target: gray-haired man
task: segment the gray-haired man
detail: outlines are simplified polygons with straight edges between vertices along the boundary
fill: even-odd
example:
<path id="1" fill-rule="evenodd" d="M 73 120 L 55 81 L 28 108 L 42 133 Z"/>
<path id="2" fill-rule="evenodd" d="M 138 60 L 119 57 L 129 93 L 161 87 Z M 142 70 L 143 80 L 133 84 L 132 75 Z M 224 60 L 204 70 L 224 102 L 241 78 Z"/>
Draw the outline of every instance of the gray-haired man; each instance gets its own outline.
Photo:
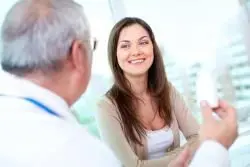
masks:
<path id="1" fill-rule="evenodd" d="M 73 115 L 69 112 L 69 108 L 81 95 L 85 90 L 88 84 L 91 71 L 92 52 L 89 28 L 88 23 L 82 10 L 81 6 L 71 0 L 20 0 L 9 11 L 4 21 L 2 28 L 2 34 L 3 52 L 1 58 L 1 64 L 4 71 L 1 75 L 0 98 L 0 166 L 9 167 L 111 167 L 116 167 L 121 166 L 112 153 L 99 141 L 87 133 L 77 122 Z M 205 108 L 208 114 L 205 116 L 209 121 L 203 125 L 203 135 L 204 141 L 218 135 L 210 132 L 215 128 L 213 119 L 210 119 L 211 112 L 209 108 Z M 187 166 L 187 152 L 185 152 L 173 162 L 172 167 L 182 167 Z M 204 164 L 203 158 L 205 154 L 196 156 L 191 167 L 197 167 Z M 227 145 L 231 145 L 236 136 L 235 124 L 231 124 L 232 140 L 225 140 Z M 206 152 L 209 147 L 201 147 L 201 151 Z M 215 146 L 220 147 L 219 142 L 211 142 Z M 224 124 L 218 124 L 217 126 L 223 129 Z M 236 119 L 232 114 L 232 121 Z M 224 148 L 218 148 L 223 150 L 227 154 Z M 221 153 L 222 158 L 225 155 Z"/>
<path id="2" fill-rule="evenodd" d="M 98 140 L 88 134 L 77 122 L 73 115 L 69 112 L 69 108 L 81 95 L 85 90 L 88 84 L 91 71 L 92 52 L 89 27 L 81 6 L 71 0 L 20 0 L 9 11 L 2 25 L 2 34 L 3 52 L 1 58 L 1 64 L 4 71 L 1 75 L 0 100 L 0 166 L 3 167 L 69 167 L 115 167 L 120 166 L 118 162 L 110 151 Z"/>

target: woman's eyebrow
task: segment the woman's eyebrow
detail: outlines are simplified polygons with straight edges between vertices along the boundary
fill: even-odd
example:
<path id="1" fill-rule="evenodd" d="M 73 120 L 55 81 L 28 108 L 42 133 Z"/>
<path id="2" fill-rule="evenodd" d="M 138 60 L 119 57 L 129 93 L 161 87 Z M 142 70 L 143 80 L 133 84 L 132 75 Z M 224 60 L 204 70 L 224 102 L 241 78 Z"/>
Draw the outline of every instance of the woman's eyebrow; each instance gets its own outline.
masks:
<path id="1" fill-rule="evenodd" d="M 127 42 L 127 43 L 131 41 L 128 40 L 122 40 L 118 42 Z"/>
<path id="2" fill-rule="evenodd" d="M 148 36 L 143 36 L 138 39 L 140 40 L 144 38 L 148 38 Z"/>

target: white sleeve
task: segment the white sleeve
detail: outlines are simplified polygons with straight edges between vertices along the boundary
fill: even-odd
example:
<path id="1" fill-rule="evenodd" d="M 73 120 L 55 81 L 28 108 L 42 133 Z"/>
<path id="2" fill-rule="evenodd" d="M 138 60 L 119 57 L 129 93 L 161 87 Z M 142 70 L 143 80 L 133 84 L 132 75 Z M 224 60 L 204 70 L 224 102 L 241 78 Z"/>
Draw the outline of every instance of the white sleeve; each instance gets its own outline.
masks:
<path id="1" fill-rule="evenodd" d="M 94 137 L 90 136 L 92 135 L 84 134 L 86 135 L 79 135 L 71 138 L 68 142 L 63 144 L 61 148 L 58 148 L 54 154 L 50 155 L 48 155 L 46 159 L 42 162 L 41 162 L 37 165 L 34 166 L 38 167 L 45 167 L 43 166 L 50 167 L 88 167 L 120 167 L 122 166 L 118 160 L 117 160 L 112 151 L 107 148 L 102 142 Z"/>
<path id="2" fill-rule="evenodd" d="M 194 157 L 189 166 L 190 167 L 230 167 L 230 162 L 228 150 L 223 146 L 217 142 L 215 141 L 210 140 L 204 142 L 197 151 Z"/>

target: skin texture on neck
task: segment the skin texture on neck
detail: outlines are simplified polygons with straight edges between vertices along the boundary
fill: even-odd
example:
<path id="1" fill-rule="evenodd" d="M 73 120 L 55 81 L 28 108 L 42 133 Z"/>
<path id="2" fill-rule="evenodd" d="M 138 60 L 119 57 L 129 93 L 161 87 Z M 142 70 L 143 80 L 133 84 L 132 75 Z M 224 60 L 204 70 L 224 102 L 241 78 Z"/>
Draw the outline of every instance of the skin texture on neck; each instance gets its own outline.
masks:
<path id="1" fill-rule="evenodd" d="M 136 76 L 126 75 L 125 75 L 131 86 L 131 89 L 134 95 L 138 97 L 141 97 L 146 95 L 147 93 L 148 84 L 147 83 L 148 79 L 147 75 Z"/>

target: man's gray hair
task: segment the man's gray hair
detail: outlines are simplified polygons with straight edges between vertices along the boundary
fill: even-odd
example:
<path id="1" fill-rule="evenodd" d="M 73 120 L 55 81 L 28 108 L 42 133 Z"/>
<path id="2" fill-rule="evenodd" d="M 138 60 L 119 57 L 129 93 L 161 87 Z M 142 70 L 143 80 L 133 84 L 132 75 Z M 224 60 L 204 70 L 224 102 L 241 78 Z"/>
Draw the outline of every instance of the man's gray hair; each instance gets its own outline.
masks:
<path id="1" fill-rule="evenodd" d="M 89 25 L 85 15 L 81 6 L 72 0 L 20 0 L 13 6 L 7 14 L 2 26 L 2 36 L 3 50 L 1 58 L 1 63 L 3 70 L 19 75 L 38 70 L 45 72 L 53 70 L 57 70 L 61 68 L 60 65 L 62 60 L 66 59 L 71 47 L 73 40 L 81 40 L 87 42 L 89 48 L 90 34 Z"/>

